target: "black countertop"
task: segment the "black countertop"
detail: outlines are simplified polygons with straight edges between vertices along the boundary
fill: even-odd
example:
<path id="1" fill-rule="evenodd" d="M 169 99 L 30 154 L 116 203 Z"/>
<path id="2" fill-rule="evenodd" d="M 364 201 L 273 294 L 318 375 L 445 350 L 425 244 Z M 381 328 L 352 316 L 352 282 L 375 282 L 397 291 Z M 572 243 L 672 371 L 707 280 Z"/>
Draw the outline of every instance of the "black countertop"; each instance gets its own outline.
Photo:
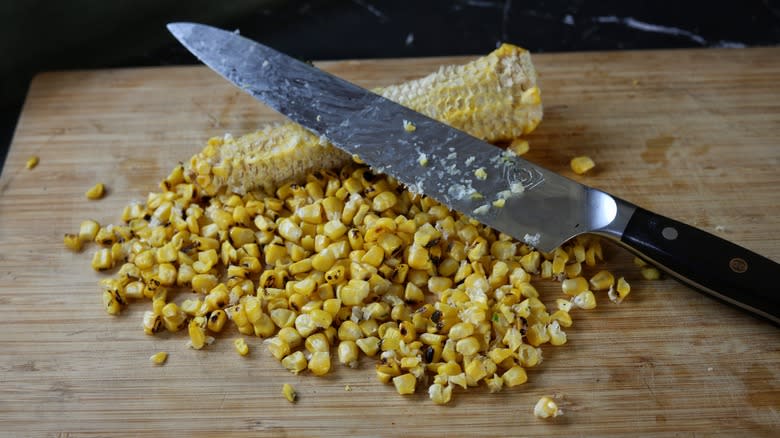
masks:
<path id="1" fill-rule="evenodd" d="M 54 70 L 108 68 L 196 63 L 195 59 L 167 34 L 165 23 L 172 21 L 197 21 L 229 29 L 239 29 L 242 34 L 300 58 L 317 60 L 486 54 L 501 42 L 511 42 L 535 52 L 711 47 L 748 47 L 780 44 L 780 0 L 703 1 L 559 0 L 375 0 L 248 0 L 228 2 L 205 0 L 147 0 L 127 1 L 75 0 L 65 1 L 29 0 L 0 3 L 0 54 L 0 166 L 4 160 L 30 79 L 38 72 Z"/>

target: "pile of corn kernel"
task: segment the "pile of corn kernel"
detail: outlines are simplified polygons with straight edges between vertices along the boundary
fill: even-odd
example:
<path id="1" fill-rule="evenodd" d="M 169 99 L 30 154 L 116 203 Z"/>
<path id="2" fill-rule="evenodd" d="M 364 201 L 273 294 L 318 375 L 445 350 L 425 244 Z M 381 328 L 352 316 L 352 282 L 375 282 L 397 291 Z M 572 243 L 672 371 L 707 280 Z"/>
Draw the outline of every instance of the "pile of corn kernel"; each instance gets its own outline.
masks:
<path id="1" fill-rule="evenodd" d="M 65 235 L 65 245 L 78 252 L 87 241 L 99 244 L 91 264 L 98 271 L 111 271 L 115 275 L 101 281 L 103 302 L 108 313 L 117 314 L 132 301 L 150 301 L 152 307 L 143 314 L 142 328 L 149 336 L 162 330 L 187 332 L 191 349 L 206 348 L 230 321 L 241 334 L 262 337 L 269 352 L 290 372 L 324 375 L 337 363 L 356 368 L 364 355 L 376 359 L 375 374 L 382 383 L 392 383 L 399 394 L 412 394 L 426 384 L 430 399 L 439 405 L 450 402 L 455 386 L 464 389 L 485 384 L 492 393 L 527 381 L 526 369 L 542 362 L 541 345 L 565 345 L 575 310 L 596 307 L 595 292 L 605 292 L 613 302 L 621 302 L 631 289 L 627 282 L 602 269 L 587 279 L 584 272 L 603 260 L 599 239 L 584 235 L 546 254 L 451 210 L 430 198 L 410 193 L 389 176 L 376 174 L 364 166 L 353 162 L 337 171 L 316 171 L 299 184 L 285 184 L 272 193 L 257 191 L 241 195 L 222 192 L 214 196 L 204 196 L 182 165 L 177 167 L 160 183 L 161 192 L 150 193 L 145 203 L 129 204 L 122 213 L 123 224 L 102 226 L 90 220 L 83 222 L 78 234 Z M 562 294 L 550 307 L 541 300 L 534 282 L 559 280 Z M 247 343 L 236 339 L 236 351 L 247 355 Z"/>

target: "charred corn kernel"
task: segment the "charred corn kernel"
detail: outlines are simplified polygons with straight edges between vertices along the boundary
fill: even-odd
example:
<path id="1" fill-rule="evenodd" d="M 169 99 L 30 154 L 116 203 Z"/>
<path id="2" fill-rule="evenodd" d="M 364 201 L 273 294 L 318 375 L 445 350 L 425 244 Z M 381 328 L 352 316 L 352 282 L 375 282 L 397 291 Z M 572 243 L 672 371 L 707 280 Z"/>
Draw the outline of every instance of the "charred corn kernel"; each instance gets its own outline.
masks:
<path id="1" fill-rule="evenodd" d="M 247 356 L 249 353 L 249 347 L 246 342 L 243 338 L 236 338 L 233 343 L 236 351 L 239 355 L 243 356 Z"/>
<path id="2" fill-rule="evenodd" d="M 156 365 L 160 365 L 164 364 L 167 360 L 168 354 L 165 352 L 160 352 L 153 354 L 149 359 L 152 364 Z"/>
<path id="3" fill-rule="evenodd" d="M 607 290 L 613 287 L 614 283 L 614 276 L 608 271 L 602 270 L 597 273 L 589 280 L 590 288 L 596 291 Z"/>
<path id="4" fill-rule="evenodd" d="M 561 285 L 563 292 L 567 295 L 571 296 L 575 296 L 587 290 L 589 286 L 588 282 L 585 278 L 581 277 L 575 277 L 577 278 L 567 279 L 562 281 Z"/>
<path id="5" fill-rule="evenodd" d="M 640 269 L 640 273 L 645 280 L 658 280 L 661 276 L 660 272 L 657 268 L 650 266 L 645 266 Z"/>
<path id="6" fill-rule="evenodd" d="M 293 403 L 297 401 L 297 393 L 293 387 L 293 386 L 287 383 L 284 383 L 282 389 L 282 394 L 289 402 Z"/>
<path id="7" fill-rule="evenodd" d="M 284 357 L 281 361 L 282 365 L 288 370 L 294 374 L 298 375 L 297 374 L 306 369 L 308 364 L 304 354 L 302 351 L 297 351 Z"/>
<path id="8" fill-rule="evenodd" d="M 358 353 L 358 347 L 356 342 L 349 340 L 345 340 L 340 342 L 337 350 L 339 362 L 352 368 L 357 367 Z"/>
<path id="9" fill-rule="evenodd" d="M 63 241 L 65 246 L 72 251 L 77 252 L 82 249 L 82 242 L 78 235 L 74 234 L 65 234 Z"/>
<path id="10" fill-rule="evenodd" d="M 161 330 L 163 326 L 163 322 L 160 314 L 152 311 L 145 311 L 143 317 L 143 326 L 144 332 L 148 335 L 152 335 L 157 332 Z"/>
<path id="11" fill-rule="evenodd" d="M 570 166 L 571 168 L 576 174 L 581 175 L 587 172 L 595 167 L 595 163 L 590 157 L 586 156 L 578 156 L 571 159 Z"/>
<path id="12" fill-rule="evenodd" d="M 611 301 L 617 303 L 622 302 L 625 297 L 630 293 L 631 288 L 628 282 L 623 277 L 619 277 L 616 287 L 609 290 L 608 295 Z"/>
<path id="13" fill-rule="evenodd" d="M 504 382 L 504 385 L 508 387 L 513 387 L 525 383 L 527 380 L 527 375 L 525 369 L 520 366 L 514 366 L 508 370 L 501 376 Z"/>
<path id="14" fill-rule="evenodd" d="M 535 405 L 533 411 L 536 417 L 544 419 L 548 418 L 555 417 L 562 414 L 562 412 L 552 398 L 545 396 L 539 399 Z"/>
<path id="15" fill-rule="evenodd" d="M 363 353 L 370 357 L 375 356 L 378 352 L 380 348 L 380 339 L 374 336 L 367 336 L 369 337 L 362 338 L 355 341 L 356 344 L 360 349 Z"/>
<path id="16" fill-rule="evenodd" d="M 317 376 L 321 376 L 326 374 L 330 371 L 331 365 L 330 353 L 326 351 L 317 351 L 313 352 L 307 366 L 310 371 Z"/>
<path id="17" fill-rule="evenodd" d="M 104 227 L 99 230 L 95 237 L 95 242 L 102 245 L 111 245 L 117 241 L 117 237 L 113 231 L 113 226 L 107 226 L 109 227 Z"/>
<path id="18" fill-rule="evenodd" d="M 96 200 L 102 198 L 105 192 L 105 187 L 103 183 L 97 183 L 85 192 L 86 197 L 91 200 Z"/>
<path id="19" fill-rule="evenodd" d="M 95 252 L 92 261 L 92 266 L 94 270 L 98 271 L 102 271 L 110 269 L 114 267 L 114 261 L 112 253 L 110 248 L 101 248 Z"/>
<path id="20" fill-rule="evenodd" d="M 415 393 L 416 382 L 416 378 L 412 373 L 407 373 L 399 376 L 394 377 L 392 380 L 394 386 L 397 392 L 401 395 L 406 395 Z"/>
<path id="21" fill-rule="evenodd" d="M 211 312 L 208 317 L 207 328 L 212 332 L 217 333 L 221 331 L 224 325 L 227 320 L 227 316 L 224 310 L 218 309 Z"/>
<path id="22" fill-rule="evenodd" d="M 588 310 L 596 307 L 596 300 L 594 295 L 591 291 L 587 290 L 580 293 L 573 298 L 573 303 L 579 308 Z"/>

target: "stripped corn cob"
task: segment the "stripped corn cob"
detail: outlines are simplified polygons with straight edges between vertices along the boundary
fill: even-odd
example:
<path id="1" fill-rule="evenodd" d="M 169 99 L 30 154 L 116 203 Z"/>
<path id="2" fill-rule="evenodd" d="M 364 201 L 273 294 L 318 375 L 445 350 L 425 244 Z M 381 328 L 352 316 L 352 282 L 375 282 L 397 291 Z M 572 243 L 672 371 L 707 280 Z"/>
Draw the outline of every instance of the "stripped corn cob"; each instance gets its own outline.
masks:
<path id="1" fill-rule="evenodd" d="M 526 50 L 506 43 L 490 54 L 465 65 L 444 67 L 431 75 L 399 85 L 373 90 L 389 99 L 490 142 L 511 140 L 533 131 L 542 118 L 542 105 L 536 81 L 536 73 Z M 241 137 L 212 138 L 203 150 L 192 158 L 186 171 L 197 187 L 211 197 L 227 185 L 230 191 L 242 194 L 257 188 L 271 190 L 287 180 L 299 180 L 312 170 L 333 168 L 344 164 L 351 158 L 347 154 L 331 146 L 309 131 L 294 123 L 280 123 Z"/>

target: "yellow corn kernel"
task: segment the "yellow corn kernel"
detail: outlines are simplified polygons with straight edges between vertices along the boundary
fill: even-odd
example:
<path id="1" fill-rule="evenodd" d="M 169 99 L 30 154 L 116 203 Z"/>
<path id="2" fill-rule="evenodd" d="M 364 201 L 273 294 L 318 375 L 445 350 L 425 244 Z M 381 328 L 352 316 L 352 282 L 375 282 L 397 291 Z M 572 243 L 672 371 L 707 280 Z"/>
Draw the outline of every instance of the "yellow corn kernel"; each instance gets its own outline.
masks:
<path id="1" fill-rule="evenodd" d="M 358 347 L 355 341 L 347 340 L 340 342 L 337 349 L 338 357 L 340 363 L 348 366 L 353 368 L 357 367 L 358 353 Z"/>
<path id="2" fill-rule="evenodd" d="M 608 271 L 602 270 L 595 274 L 589 281 L 591 289 L 596 291 L 607 290 L 613 287 L 614 283 L 614 276 Z"/>
<path id="3" fill-rule="evenodd" d="M 658 280 L 661 276 L 660 272 L 657 268 L 650 266 L 645 266 L 640 269 L 640 272 L 643 278 L 647 280 Z"/>
<path id="4" fill-rule="evenodd" d="M 281 360 L 282 365 L 290 372 L 297 375 L 297 374 L 306 369 L 308 364 L 304 354 L 302 351 L 297 351 L 293 353 L 288 355 Z"/>
<path id="5" fill-rule="evenodd" d="M 212 332 L 217 333 L 221 331 L 225 324 L 227 320 L 227 316 L 225 311 L 221 309 L 213 310 L 208 317 L 207 328 Z M 197 304 L 200 304 L 199 300 Z M 184 311 L 187 313 L 192 314 L 188 312 Z"/>
<path id="6" fill-rule="evenodd" d="M 100 226 L 96 221 L 92 220 L 84 220 L 80 225 L 78 236 L 81 241 L 86 242 L 94 241 L 100 228 Z"/>
<path id="7" fill-rule="evenodd" d="M 575 277 L 577 278 L 567 279 L 563 280 L 561 284 L 562 289 L 565 294 L 571 296 L 575 296 L 587 290 L 588 290 L 588 281 L 583 277 Z"/>
<path id="8" fill-rule="evenodd" d="M 609 298 L 613 302 L 618 303 L 622 302 L 625 297 L 630 293 L 631 288 L 628 282 L 623 278 L 625 277 L 620 277 L 615 288 L 611 288 L 608 293 Z"/>
<path id="9" fill-rule="evenodd" d="M 103 183 L 97 183 L 85 192 L 86 197 L 91 200 L 95 200 L 99 199 L 103 197 L 105 192 L 105 187 Z"/>
<path id="10" fill-rule="evenodd" d="M 284 383 L 282 389 L 282 394 L 289 402 L 294 403 L 297 401 L 297 393 L 293 387 L 293 386 L 287 383 Z"/>
<path id="11" fill-rule="evenodd" d="M 191 281 L 191 285 L 194 291 L 198 293 L 205 294 L 212 290 L 218 283 L 218 279 L 215 275 L 209 274 L 197 274 L 192 277 Z"/>
<path id="12" fill-rule="evenodd" d="M 523 155 L 529 151 L 530 147 L 528 141 L 523 139 L 517 138 L 519 139 L 515 139 L 509 144 L 508 149 L 515 153 L 517 156 Z"/>
<path id="13" fill-rule="evenodd" d="M 159 313 L 156 313 L 152 311 L 146 311 L 143 315 L 143 326 L 144 332 L 148 335 L 152 335 L 155 333 L 160 331 L 163 325 L 162 319 Z"/>
<path id="14" fill-rule="evenodd" d="M 392 380 L 397 392 L 401 395 L 406 395 L 415 393 L 416 382 L 416 378 L 412 373 L 408 373 L 392 378 Z"/>
<path id="15" fill-rule="evenodd" d="M 236 338 L 233 343 L 236 350 L 239 355 L 243 356 L 247 356 L 249 353 L 249 347 L 246 342 L 243 338 Z"/>
<path id="16" fill-rule="evenodd" d="M 321 376 L 326 374 L 329 372 L 331 365 L 330 353 L 326 351 L 317 351 L 312 354 L 307 366 L 312 373 L 317 376 Z"/>
<path id="17" fill-rule="evenodd" d="M 565 344 L 567 341 L 567 336 L 565 332 L 561 328 L 560 324 L 557 320 L 552 322 L 548 325 L 547 330 L 550 338 L 549 343 L 555 346 L 559 346 Z"/>
<path id="18" fill-rule="evenodd" d="M 573 298 L 573 303 L 579 308 L 588 310 L 596 307 L 596 300 L 594 295 L 591 291 L 587 290 L 580 293 Z"/>
<path id="19" fill-rule="evenodd" d="M 647 262 L 642 259 L 638 257 L 634 257 L 633 260 L 634 265 L 640 268 L 644 267 L 648 265 Z"/>
<path id="20" fill-rule="evenodd" d="M 527 380 L 527 374 L 524 368 L 520 366 L 514 366 L 508 370 L 501 376 L 504 382 L 504 385 L 508 387 L 513 387 L 525 383 Z"/>
<path id="21" fill-rule="evenodd" d="M 110 248 L 102 248 L 95 252 L 92 261 L 92 266 L 94 270 L 98 271 L 102 271 L 110 269 L 114 267 L 114 261 L 112 253 Z"/>
<path id="22" fill-rule="evenodd" d="M 533 411 L 536 417 L 544 419 L 558 416 L 562 414 L 562 412 L 552 398 L 545 396 L 539 399 L 535 405 Z"/>
<path id="23" fill-rule="evenodd" d="M 82 249 L 82 242 L 78 235 L 74 234 L 65 234 L 63 241 L 65 246 L 72 251 L 77 252 Z"/>
<path id="24" fill-rule="evenodd" d="M 28 158 L 24 166 L 28 169 L 32 169 L 38 165 L 39 161 L 39 157 L 34 155 Z"/>
<path id="25" fill-rule="evenodd" d="M 165 352 L 160 352 L 153 354 L 149 359 L 152 364 L 156 365 L 160 365 L 164 364 L 167 360 L 168 354 Z"/>
<path id="26" fill-rule="evenodd" d="M 550 320 L 558 322 L 560 326 L 565 327 L 570 327 L 573 323 L 572 319 L 568 311 L 561 310 L 557 310 L 550 316 Z M 570 304 L 572 302 L 565 301 Z"/>
<path id="27" fill-rule="evenodd" d="M 378 353 L 380 344 L 380 339 L 374 336 L 367 336 L 367 337 L 359 339 L 355 341 L 356 344 L 360 349 L 363 353 L 370 357 L 374 356 Z"/>
<path id="28" fill-rule="evenodd" d="M 478 340 L 474 336 L 470 336 L 463 339 L 458 340 L 456 344 L 456 351 L 461 354 L 468 356 L 475 354 L 480 350 L 480 345 Z"/>
<path id="29" fill-rule="evenodd" d="M 595 167 L 595 163 L 590 157 L 586 156 L 578 156 L 571 159 L 570 166 L 571 168 L 576 174 L 581 175 L 587 172 Z"/>
<path id="30" fill-rule="evenodd" d="M 435 383 L 428 387 L 430 388 L 428 390 L 429 397 L 434 403 L 442 405 L 450 402 L 452 393 L 452 387 L 448 385 L 443 385 L 439 383 Z"/>
<path id="31" fill-rule="evenodd" d="M 385 191 L 380 193 L 375 196 L 372 202 L 372 209 L 377 212 L 383 212 L 395 206 L 398 201 L 397 197 L 394 192 L 389 191 Z"/>
<path id="32" fill-rule="evenodd" d="M 190 339 L 190 344 L 191 348 L 198 350 L 203 348 L 206 344 L 206 336 L 205 331 L 202 325 L 197 321 L 196 321 L 197 318 L 190 321 L 188 325 L 188 331 Z"/>

